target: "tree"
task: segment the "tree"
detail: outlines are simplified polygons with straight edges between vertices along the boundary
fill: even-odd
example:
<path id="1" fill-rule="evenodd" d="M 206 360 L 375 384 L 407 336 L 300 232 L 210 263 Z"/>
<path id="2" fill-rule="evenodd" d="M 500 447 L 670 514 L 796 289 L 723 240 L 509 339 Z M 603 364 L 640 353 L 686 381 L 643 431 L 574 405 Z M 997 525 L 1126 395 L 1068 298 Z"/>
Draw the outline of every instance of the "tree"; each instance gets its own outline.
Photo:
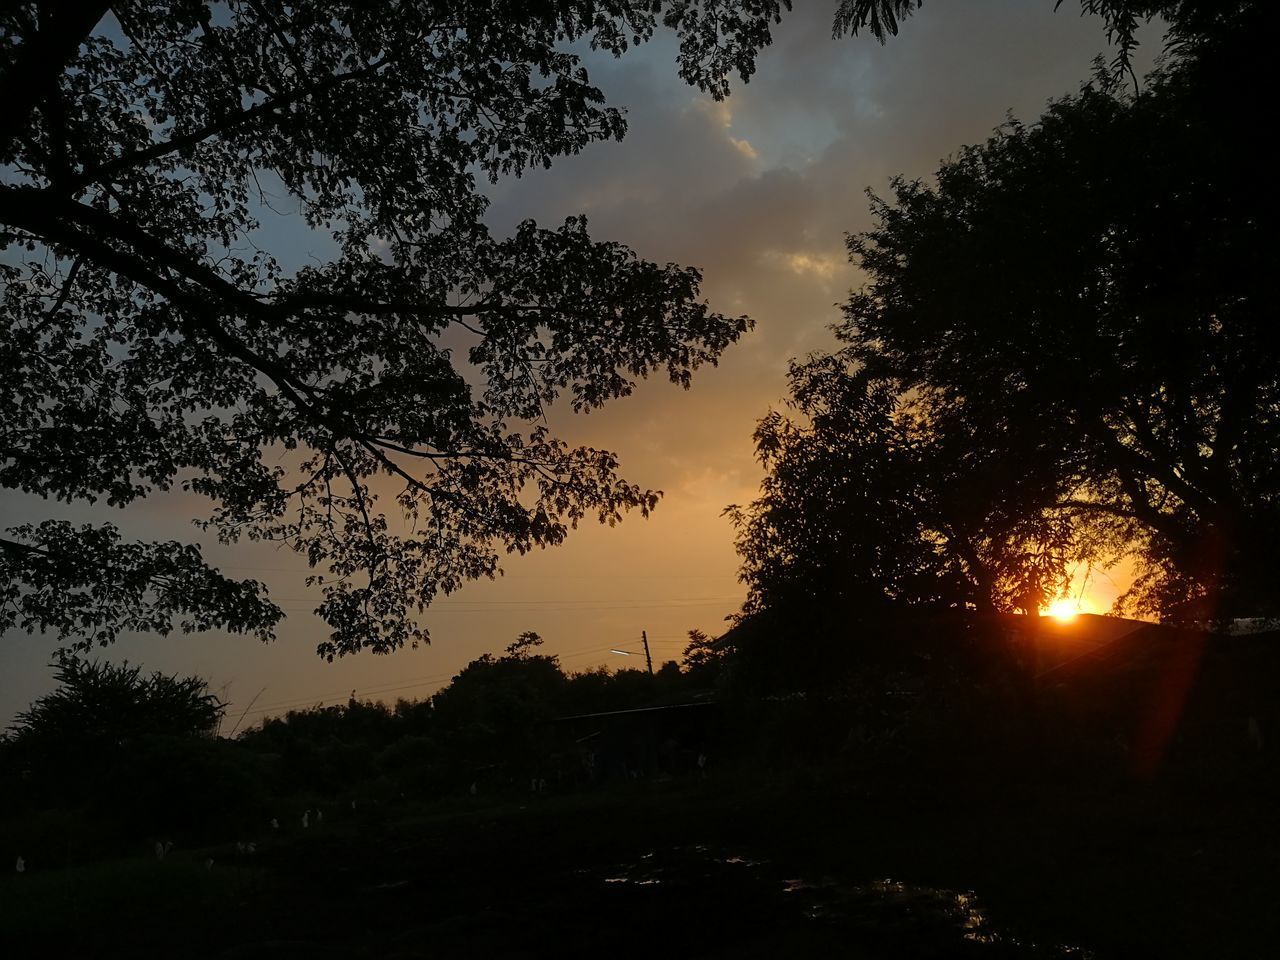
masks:
<path id="1" fill-rule="evenodd" d="M 567 682 L 557 657 L 533 652 L 542 642 L 537 633 L 527 632 L 520 635 L 499 658 L 487 653 L 469 663 L 447 686 L 432 697 L 433 722 L 442 735 L 439 742 L 451 754 L 453 767 L 471 777 L 481 768 L 494 765 L 509 769 L 538 766 L 555 734 L 548 722 L 556 717 Z"/>
<path id="2" fill-rule="evenodd" d="M 1011 122 L 980 146 L 966 148 L 940 168 L 935 184 L 895 179 L 890 201 L 875 200 L 876 227 L 849 239 L 850 253 L 869 275 L 868 285 L 849 300 L 839 335 L 851 345 L 843 355 L 868 376 L 885 380 L 902 397 L 917 398 L 946 438 L 955 423 L 971 423 L 983 445 L 993 441 L 1005 461 L 1024 464 L 1022 476 L 1049 475 L 1040 517 L 1069 513 L 1077 535 L 1121 535 L 1143 566 L 1128 604 L 1139 611 L 1176 616 L 1195 606 L 1217 617 L 1280 613 L 1275 543 L 1280 535 L 1280 360 L 1269 331 L 1267 231 L 1275 201 L 1248 175 L 1259 168 L 1251 131 L 1223 122 L 1224 107 L 1203 92 L 1225 90 L 1225 77 L 1192 51 L 1135 96 L 1086 87 L 1079 95 L 1056 102 L 1033 127 Z M 1257 41 L 1247 37 L 1236 50 L 1240 60 Z"/>
<path id="3" fill-rule="evenodd" d="M 720 644 L 701 630 L 693 629 L 687 632 L 689 642 L 682 653 L 680 665 L 693 686 L 715 686 L 725 673 L 730 652 L 725 645 Z"/>
<path id="4" fill-rule="evenodd" d="M 23 2 L 0 13 L 0 232 L 3 344 L 0 348 L 0 488 L 121 508 L 174 486 L 210 498 L 214 509 L 201 523 L 221 539 L 286 542 L 314 567 L 330 632 L 318 651 L 328 658 L 366 648 L 381 652 L 429 638 L 412 615 L 469 579 L 496 575 L 500 553 L 557 545 L 585 517 L 613 524 L 629 509 L 646 515 L 660 495 L 620 479 L 612 453 L 568 446 L 548 432 L 543 409 L 562 395 L 581 410 L 629 393 L 638 379 L 661 369 L 680 385 L 744 333 L 750 321 L 712 312 L 699 298 L 699 271 L 643 261 L 623 245 L 592 240 L 581 217 L 550 230 L 525 221 L 510 238 L 491 236 L 477 179 L 513 175 L 625 132 L 622 112 L 605 104 L 570 45 L 577 43 L 619 55 L 664 25 L 678 34 L 680 75 L 718 98 L 735 69 L 746 79 L 785 3 L 489 2 L 196 2 Z M 79 526 L 38 519 L 0 534 L 0 626 L 47 631 L 84 649 L 125 631 L 224 628 L 270 638 L 282 614 L 259 582 L 224 578 L 189 543 L 126 543 L 112 524 Z M 332 258 L 291 270 L 257 242 L 281 195 L 336 247 Z"/>
<path id="5" fill-rule="evenodd" d="M 144 677 L 140 667 L 64 657 L 55 668 L 57 687 L 17 715 L 10 729 L 10 740 L 34 753 L 47 753 L 68 745 L 80 748 L 87 744 L 119 746 L 142 737 L 213 737 L 226 706 L 207 689 L 207 682 L 198 677 L 170 677 L 157 672 Z"/>
<path id="6" fill-rule="evenodd" d="M 991 138 L 944 163 L 934 182 L 893 180 L 890 200 L 872 199 L 877 226 L 849 239 L 849 251 L 869 280 L 845 305 L 840 350 L 792 365 L 790 413 L 774 412 L 761 421 L 755 441 L 767 474 L 761 497 L 746 509 L 732 508 L 749 596 L 744 616 L 784 611 L 783 620 L 827 607 L 867 617 L 904 606 L 1034 611 L 1067 587 L 1071 567 L 1135 555 L 1140 574 L 1124 605 L 1139 612 L 1178 616 L 1206 609 L 1216 616 L 1275 614 L 1280 603 L 1273 545 L 1280 531 L 1277 356 L 1265 320 L 1269 194 L 1256 188 L 1266 175 L 1245 119 L 1251 102 L 1233 84 L 1261 68 L 1257 6 L 1243 3 L 1199 31 L 1186 3 L 1177 24 L 1182 45 L 1144 91 L 1123 92 L 1103 73 L 1078 95 L 1055 103 L 1033 127 L 1011 121 Z"/>
<path id="7" fill-rule="evenodd" d="M 19 713 L 0 742 L 0 772 L 8 812 L 24 811 L 32 848 L 45 863 L 64 863 L 85 857 L 119 856 L 136 847 L 140 837 L 179 831 L 192 841 L 215 843 L 253 810 L 261 795 L 261 768 L 217 735 L 226 707 L 201 677 L 143 673 L 140 667 L 63 656 L 56 665 L 57 686 Z M 49 831 L 39 825 L 47 817 L 59 827 Z"/>
<path id="8" fill-rule="evenodd" d="M 541 656 L 533 652 L 543 644 L 543 640 L 537 632 L 527 631 L 518 636 L 516 640 L 506 647 L 506 658 L 521 660 Z"/>
<path id="9" fill-rule="evenodd" d="M 857 376 L 846 376 L 834 358 L 813 357 L 808 363 L 792 363 L 789 379 L 797 421 L 774 410 L 759 422 L 755 437 L 759 459 L 767 472 L 759 498 L 745 510 L 733 505 L 728 511 L 739 533 L 737 548 L 743 560 L 742 577 L 751 589 L 743 612 L 750 615 L 775 607 L 798 611 L 822 605 L 866 611 L 898 597 L 916 599 L 942 588 L 930 549 L 917 534 L 912 473 L 915 452 L 909 436 L 893 416 L 894 397 L 881 387 Z"/>
<path id="10" fill-rule="evenodd" d="M 758 453 L 767 473 L 760 497 L 746 508 L 732 507 L 749 595 L 743 612 L 749 616 L 780 609 L 793 618 L 803 611 L 829 606 L 843 617 L 889 615 L 904 605 L 924 608 L 1035 612 L 1066 586 L 1068 564 L 1091 557 L 1097 544 L 1079 537 L 1071 513 L 1054 507 L 1067 488 L 1059 474 L 1051 434 L 1035 435 L 1033 449 L 1016 449 L 1014 436 L 960 403 L 945 405 L 925 394 L 906 395 L 893 380 L 874 377 L 845 351 L 811 357 L 791 366 L 791 415 L 773 411 L 760 422 L 756 435 Z"/>

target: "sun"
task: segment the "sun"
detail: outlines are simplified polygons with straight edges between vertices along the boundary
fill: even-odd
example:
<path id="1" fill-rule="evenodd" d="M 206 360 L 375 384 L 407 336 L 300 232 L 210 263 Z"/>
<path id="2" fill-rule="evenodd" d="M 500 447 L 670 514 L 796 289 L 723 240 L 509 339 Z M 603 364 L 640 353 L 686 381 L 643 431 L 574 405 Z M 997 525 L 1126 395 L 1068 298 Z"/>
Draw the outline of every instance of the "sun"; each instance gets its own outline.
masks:
<path id="1" fill-rule="evenodd" d="M 1062 598 L 1052 602 L 1044 611 L 1045 615 L 1051 616 L 1062 622 L 1069 622 L 1077 616 L 1079 612 L 1078 602 L 1067 598 Z"/>

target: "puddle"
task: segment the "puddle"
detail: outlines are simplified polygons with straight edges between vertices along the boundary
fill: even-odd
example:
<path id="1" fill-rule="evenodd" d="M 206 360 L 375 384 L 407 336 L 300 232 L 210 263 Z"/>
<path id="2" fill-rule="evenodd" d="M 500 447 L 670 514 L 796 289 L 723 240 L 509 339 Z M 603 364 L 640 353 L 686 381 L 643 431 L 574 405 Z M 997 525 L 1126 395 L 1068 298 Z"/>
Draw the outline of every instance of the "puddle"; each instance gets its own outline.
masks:
<path id="1" fill-rule="evenodd" d="M 1072 960 L 1098 960 L 1090 951 L 1071 945 L 1038 943 L 993 920 L 976 892 L 938 888 L 891 878 L 858 881 L 826 876 L 800 876 L 783 871 L 779 865 L 735 851 L 718 851 L 701 845 L 648 852 L 634 862 L 615 865 L 596 877 L 620 896 L 631 889 L 636 897 L 648 895 L 642 888 L 664 888 L 668 895 L 692 895 L 709 902 L 730 904 L 743 900 L 768 906 L 782 924 L 791 923 L 797 931 L 818 928 L 854 948 L 892 948 L 895 955 L 938 956 L 972 956 L 988 958 L 1068 958 Z"/>

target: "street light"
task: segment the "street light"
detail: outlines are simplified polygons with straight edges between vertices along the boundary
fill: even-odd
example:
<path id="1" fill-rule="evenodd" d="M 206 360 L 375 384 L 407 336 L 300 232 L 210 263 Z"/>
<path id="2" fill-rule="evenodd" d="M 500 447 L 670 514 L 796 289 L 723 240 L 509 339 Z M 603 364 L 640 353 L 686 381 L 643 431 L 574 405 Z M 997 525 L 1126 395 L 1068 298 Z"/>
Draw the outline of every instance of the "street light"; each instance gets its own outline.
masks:
<path id="1" fill-rule="evenodd" d="M 642 631 L 643 655 L 645 657 L 648 671 L 652 676 L 653 672 L 652 661 L 648 644 L 646 631 Z M 641 653 L 634 651 L 612 648 L 610 652 L 616 654 L 626 656 L 640 656 Z"/>

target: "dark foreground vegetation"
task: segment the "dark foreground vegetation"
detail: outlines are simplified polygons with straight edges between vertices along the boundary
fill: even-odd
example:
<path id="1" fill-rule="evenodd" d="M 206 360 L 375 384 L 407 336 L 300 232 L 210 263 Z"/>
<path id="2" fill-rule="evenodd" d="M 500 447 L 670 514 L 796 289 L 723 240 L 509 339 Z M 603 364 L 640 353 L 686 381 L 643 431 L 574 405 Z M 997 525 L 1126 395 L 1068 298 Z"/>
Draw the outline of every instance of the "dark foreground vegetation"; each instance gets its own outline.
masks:
<path id="1" fill-rule="evenodd" d="M 1090 617 L 1062 627 L 1014 619 L 905 625 L 897 649 L 811 694 L 753 681 L 752 658 L 699 644 L 684 669 L 568 676 L 528 638 L 472 664 L 434 699 L 391 707 L 367 703 L 300 711 L 226 741 L 200 733 L 201 712 L 170 709 L 164 734 L 156 702 L 173 685 L 116 670 L 137 699 L 112 705 L 121 722 L 87 711 L 102 737 L 71 736 L 59 698 L 101 696 L 112 668 L 71 672 L 59 693 L 37 704 L 4 746 L 3 850 L 26 861 L 0 881 L 4 936 L 14 947 L 84 956 L 589 956 L 665 952 L 694 956 L 1077 956 L 1263 956 L 1276 935 L 1277 775 L 1272 737 L 1280 719 L 1266 695 L 1280 677 L 1276 636 L 1222 637 Z M 131 711 L 148 714 L 148 732 L 129 731 Z"/>

